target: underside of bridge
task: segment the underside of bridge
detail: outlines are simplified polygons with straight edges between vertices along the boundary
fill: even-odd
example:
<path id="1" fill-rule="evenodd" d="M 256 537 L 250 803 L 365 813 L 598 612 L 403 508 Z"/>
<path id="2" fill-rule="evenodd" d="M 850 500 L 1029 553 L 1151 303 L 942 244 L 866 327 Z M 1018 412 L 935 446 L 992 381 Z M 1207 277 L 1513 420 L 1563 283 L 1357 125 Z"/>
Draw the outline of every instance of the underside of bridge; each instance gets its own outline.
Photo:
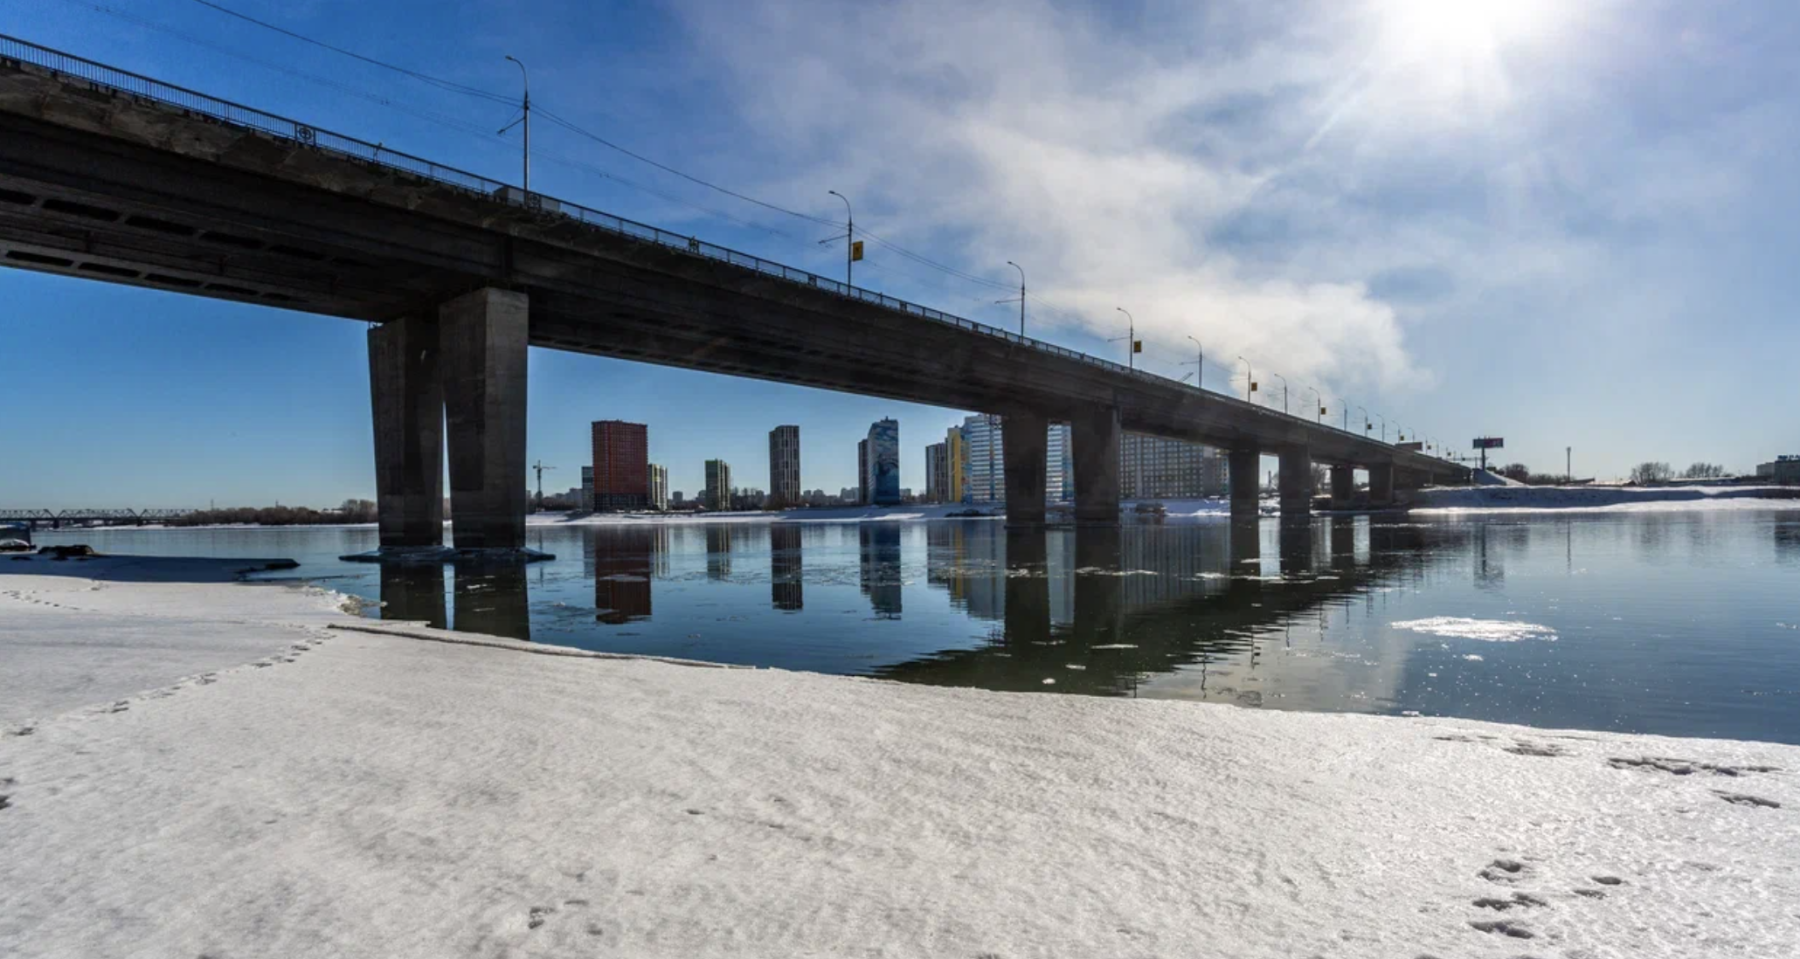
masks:
<path id="1" fill-rule="evenodd" d="M 1457 477 L 1458 466 L 771 263 L 542 197 L 239 106 L 90 64 L 83 78 L 0 56 L 0 265 L 380 323 L 368 340 L 383 545 L 435 545 L 441 540 L 443 482 L 437 451 L 448 443 L 451 516 L 458 547 L 521 547 L 525 498 L 525 350 L 532 345 L 1003 415 L 1009 522 L 1044 521 L 1045 424 L 1070 422 L 1079 522 L 1118 521 L 1120 433 L 1130 431 L 1202 443 L 1230 451 L 1233 512 L 1254 516 L 1261 453 L 1281 458 L 1283 509 L 1310 509 L 1312 461 L 1369 469 L 1371 503 L 1391 502 L 1395 483 Z"/>

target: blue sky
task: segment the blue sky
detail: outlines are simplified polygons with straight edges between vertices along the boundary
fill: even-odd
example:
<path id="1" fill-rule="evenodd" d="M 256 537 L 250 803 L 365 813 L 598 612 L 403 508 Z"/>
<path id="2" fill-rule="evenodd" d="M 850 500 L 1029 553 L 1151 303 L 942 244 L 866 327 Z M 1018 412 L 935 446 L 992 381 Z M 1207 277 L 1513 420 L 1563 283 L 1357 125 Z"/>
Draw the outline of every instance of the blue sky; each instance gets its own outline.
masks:
<path id="1" fill-rule="evenodd" d="M 855 200 L 859 226 L 957 270 L 1007 283 L 1020 261 L 1032 280 L 1031 333 L 1071 347 L 1122 359 L 1120 305 L 1136 316 L 1147 368 L 1177 377 L 1197 335 L 1208 349 L 1208 384 L 1242 390 L 1240 354 L 1254 361 L 1267 399 L 1317 386 L 1336 419 L 1345 403 L 1464 449 L 1474 434 L 1506 435 L 1509 458 L 1552 471 L 1572 444 L 1578 473 L 1618 476 L 1642 459 L 1718 461 L 1735 471 L 1800 447 L 1796 248 L 1800 208 L 1791 166 L 1800 129 L 1800 19 L 1787 3 L 1354 0 L 1286 3 L 796 2 L 220 2 L 329 43 L 497 93 L 518 89 L 510 53 L 530 65 L 534 102 L 600 135 L 707 180 L 816 216 L 839 216 L 835 188 Z M 0 504 L 24 506 L 330 503 L 373 491 L 363 324 L 1 270 L 12 415 L 0 419 Z M 517 178 L 517 140 L 492 134 L 512 117 L 504 106 L 452 93 L 231 18 L 194 0 L 0 0 L 4 32 L 496 177 Z M 903 485 L 923 487 L 923 447 L 964 413 L 537 350 L 532 351 L 529 456 L 560 467 L 546 487 L 574 484 L 592 418 L 642 420 L 676 490 L 695 491 L 705 457 L 727 458 L 741 484 L 766 486 L 766 432 L 781 423 L 801 425 L 804 486 L 853 485 L 856 440 L 882 415 L 901 421 Z M 540 121 L 533 129 L 533 188 L 833 276 L 843 267 L 826 229 L 705 189 Z M 1001 326 L 1018 322 L 1002 293 L 872 247 L 858 283 Z"/>

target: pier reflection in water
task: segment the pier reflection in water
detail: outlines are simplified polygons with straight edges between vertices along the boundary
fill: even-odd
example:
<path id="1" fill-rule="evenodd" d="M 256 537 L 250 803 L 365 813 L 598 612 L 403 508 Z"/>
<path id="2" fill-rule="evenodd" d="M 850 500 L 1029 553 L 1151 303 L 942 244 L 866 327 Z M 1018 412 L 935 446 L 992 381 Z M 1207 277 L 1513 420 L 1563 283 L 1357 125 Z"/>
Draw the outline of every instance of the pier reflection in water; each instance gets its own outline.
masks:
<path id="1" fill-rule="evenodd" d="M 1285 526 L 1276 520 L 1013 530 L 996 521 L 858 524 L 727 523 L 533 528 L 534 545 L 565 558 L 528 567 L 392 567 L 379 573 L 380 616 L 586 648 L 1014 691 L 1192 698 L 1277 708 L 1434 713 L 1558 725 L 1702 735 L 1771 735 L 1800 741 L 1800 711 L 1773 709 L 1800 688 L 1794 653 L 1800 522 L 1788 514 L 1716 517 L 1637 516 L 1437 521 L 1328 517 Z M 1412 629 L 1409 622 L 1445 616 L 1543 624 L 1557 639 L 1505 643 Z M 1725 697 L 1761 696 L 1731 709 L 1695 706 L 1705 688 Z M 375 583 L 351 575 L 339 588 L 374 591 Z"/>

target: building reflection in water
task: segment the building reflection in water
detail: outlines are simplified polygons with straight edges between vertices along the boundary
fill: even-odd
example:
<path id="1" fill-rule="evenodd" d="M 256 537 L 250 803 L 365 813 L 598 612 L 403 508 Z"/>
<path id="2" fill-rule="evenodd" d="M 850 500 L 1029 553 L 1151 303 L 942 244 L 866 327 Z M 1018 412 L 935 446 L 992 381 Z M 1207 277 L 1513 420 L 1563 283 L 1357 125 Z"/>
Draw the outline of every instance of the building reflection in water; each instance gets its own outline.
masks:
<path id="1" fill-rule="evenodd" d="M 1008 541 L 1003 524 L 993 522 L 933 523 L 926 527 L 928 551 L 927 584 L 944 589 L 949 593 L 951 606 L 978 620 L 997 621 L 1001 620 L 1004 598 L 1003 588 L 1002 549 Z"/>
<path id="2" fill-rule="evenodd" d="M 790 612 L 804 610 L 802 546 L 802 530 L 797 524 L 774 523 L 769 529 L 771 566 L 771 606 L 777 610 Z"/>
<path id="3" fill-rule="evenodd" d="M 592 561 L 585 572 L 593 578 L 597 621 L 611 625 L 617 625 L 649 619 L 653 611 L 652 595 L 653 581 L 661 563 L 666 574 L 667 530 L 661 527 L 622 525 L 618 528 L 599 531 L 590 539 L 584 559 L 591 555 Z"/>
<path id="4" fill-rule="evenodd" d="M 706 574 L 709 581 L 724 581 L 730 578 L 731 573 L 732 527 L 723 525 L 709 525 L 705 527 L 706 551 Z"/>
<path id="5" fill-rule="evenodd" d="M 1778 520 L 1773 525 L 1773 535 L 1777 561 L 1783 564 L 1800 564 L 1800 522 L 1788 520 Z"/>
<path id="6" fill-rule="evenodd" d="M 877 618 L 899 619 L 902 611 L 901 550 L 901 533 L 898 523 L 862 523 L 859 530 L 860 550 L 860 590 L 868 597 Z"/>

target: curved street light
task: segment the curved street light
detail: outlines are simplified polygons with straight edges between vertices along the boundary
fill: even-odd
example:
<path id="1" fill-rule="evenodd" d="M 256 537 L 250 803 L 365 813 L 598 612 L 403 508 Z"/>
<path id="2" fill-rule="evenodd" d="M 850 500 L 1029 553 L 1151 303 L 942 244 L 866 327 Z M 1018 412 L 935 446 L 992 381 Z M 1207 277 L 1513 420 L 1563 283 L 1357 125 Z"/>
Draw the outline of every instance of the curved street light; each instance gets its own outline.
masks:
<path id="1" fill-rule="evenodd" d="M 1386 428 L 1385 417 L 1381 414 L 1377 413 L 1376 416 L 1381 422 L 1381 432 L 1382 442 L 1386 444 Z"/>
<path id="2" fill-rule="evenodd" d="M 1316 422 L 1322 424 L 1322 418 L 1325 413 L 1325 408 L 1322 401 L 1322 396 L 1315 388 L 1309 387 L 1303 387 L 1303 394 L 1310 391 L 1315 397 L 1315 404 L 1318 410 L 1316 418 Z"/>
<path id="3" fill-rule="evenodd" d="M 1020 335 L 1023 339 L 1025 332 L 1026 277 L 1023 268 L 1013 261 L 1006 261 L 1008 265 L 1014 266 L 1019 272 L 1021 279 L 1019 298 L 1020 312 Z M 1003 300 L 998 302 L 1003 303 L 1008 301 Z"/>
<path id="4" fill-rule="evenodd" d="M 1195 362 L 1195 366 L 1196 388 L 1203 389 L 1203 375 L 1204 355 L 1203 346 L 1197 338 L 1191 335 L 1186 337 L 1196 344 L 1197 352 L 1197 358 Z"/>
<path id="5" fill-rule="evenodd" d="M 1359 406 L 1357 407 L 1365 423 L 1364 434 L 1366 439 L 1369 432 L 1373 427 L 1373 424 L 1368 415 L 1370 415 L 1366 409 Z"/>
<path id="6" fill-rule="evenodd" d="M 1125 339 L 1128 343 L 1128 369 L 1135 369 L 1134 361 L 1137 350 L 1137 342 L 1135 338 L 1135 321 L 1130 312 L 1121 307 L 1114 308 L 1128 317 L 1128 335 Z M 1114 338 L 1108 342 L 1117 342 L 1119 338 Z"/>
<path id="7" fill-rule="evenodd" d="M 838 196 L 845 204 L 847 213 L 846 234 L 846 286 L 853 286 L 852 279 L 854 256 L 854 228 L 853 211 L 849 200 L 836 190 L 832 189 L 827 191 L 830 195 Z M 830 242 L 830 239 L 821 242 Z"/>
<path id="8" fill-rule="evenodd" d="M 1286 415 L 1288 411 L 1288 393 L 1289 387 L 1285 377 L 1278 373 L 1271 372 L 1271 375 L 1276 377 L 1282 381 L 1283 389 L 1283 411 Z"/>
<path id="9" fill-rule="evenodd" d="M 1343 397 L 1338 397 L 1341 408 L 1344 414 L 1344 431 L 1348 433 L 1348 412 L 1351 407 Z"/>
<path id="10" fill-rule="evenodd" d="M 1248 360 L 1240 354 L 1237 358 L 1246 364 L 1246 381 L 1247 385 L 1246 394 L 1246 402 L 1254 402 L 1252 394 L 1256 391 L 1257 385 L 1254 379 L 1253 368 Z"/>
<path id="11" fill-rule="evenodd" d="M 504 59 L 515 63 L 521 69 L 523 86 L 522 115 L 518 123 L 522 124 L 523 161 L 522 192 L 529 196 L 529 128 L 530 106 L 528 76 L 525 65 L 513 56 L 505 55 Z M 509 124 L 498 132 L 503 135 L 514 124 Z"/>

